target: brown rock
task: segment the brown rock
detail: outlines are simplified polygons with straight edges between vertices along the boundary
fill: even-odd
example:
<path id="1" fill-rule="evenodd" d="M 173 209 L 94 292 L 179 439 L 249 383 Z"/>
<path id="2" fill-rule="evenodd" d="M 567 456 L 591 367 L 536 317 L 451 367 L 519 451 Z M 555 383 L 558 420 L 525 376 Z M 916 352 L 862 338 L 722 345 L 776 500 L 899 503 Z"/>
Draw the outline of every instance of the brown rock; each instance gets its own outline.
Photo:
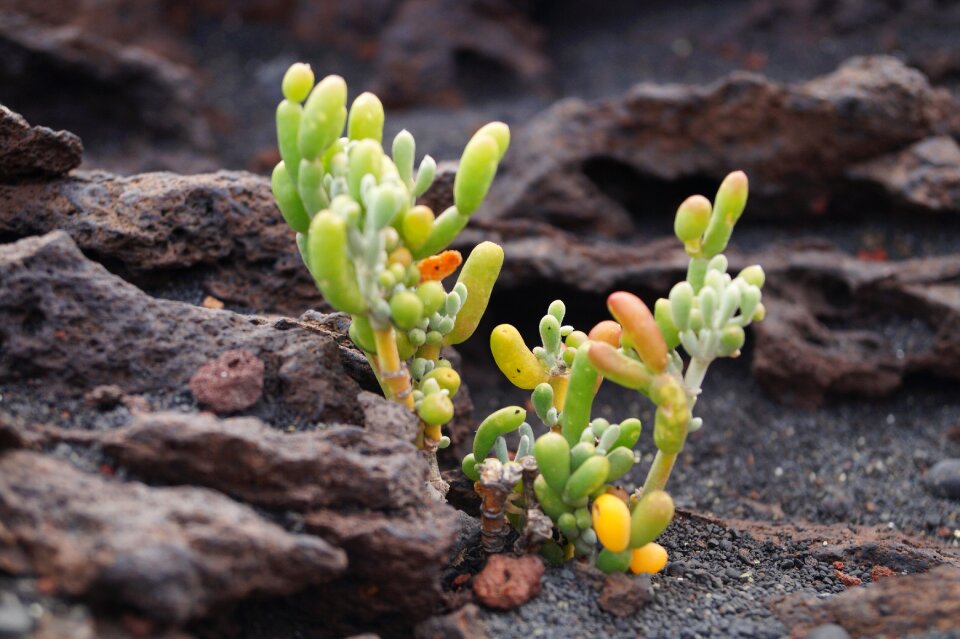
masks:
<path id="1" fill-rule="evenodd" d="M 853 165 L 902 149 L 931 135 L 956 133 L 960 128 L 957 106 L 947 91 L 932 88 L 922 74 L 887 56 L 851 59 L 832 74 L 798 85 L 781 85 L 752 74 L 738 72 L 706 87 L 639 84 L 622 97 L 588 103 L 573 99 L 561 101 L 518 132 L 496 184 L 479 215 L 491 218 L 544 220 L 566 229 L 614 236 L 633 231 L 632 213 L 644 214 L 650 207 L 649 182 L 707 178 L 716 183 L 731 169 L 744 169 L 751 178 L 752 217 L 815 212 L 816 194 L 829 192 Z"/>
<path id="2" fill-rule="evenodd" d="M 337 336 L 314 325 L 241 315 L 152 298 L 84 257 L 66 234 L 58 232 L 46 236 L 31 238 L 0 247 L 0 381 L 35 384 L 34 401 L 57 405 L 66 397 L 78 397 L 98 385 L 116 384 L 129 393 L 149 393 L 162 404 L 182 391 L 198 366 L 230 349 L 244 349 L 257 355 L 264 362 L 264 394 L 272 400 L 257 404 L 253 414 L 286 425 L 294 420 L 363 423 L 355 398 L 361 387 L 348 375 L 344 363 L 363 357 L 338 345 Z"/>
<path id="3" fill-rule="evenodd" d="M 65 462 L 28 452 L 9 452 L 0 457 L 0 512 L 5 534 L 28 558 L 30 573 L 52 578 L 62 594 L 129 607 L 153 618 L 177 624 L 207 614 L 215 607 L 253 596 L 274 596 L 291 593 L 334 578 L 347 567 L 343 553 L 318 538 L 291 534 L 216 492 L 194 488 L 151 488 L 138 483 L 118 483 L 78 471 Z M 8 563 L 6 552 L 0 555 L 4 570 L 21 572 L 24 567 Z"/>
<path id="4" fill-rule="evenodd" d="M 853 637 L 897 637 L 934 632 L 947 634 L 960 628 L 960 567 L 942 566 L 925 573 L 885 579 L 879 583 L 851 590 L 832 598 L 822 599 L 802 594 L 791 595 L 773 603 L 773 611 L 787 627 L 793 637 L 801 637 L 812 628 L 825 623 L 835 623 L 841 626 Z"/>
<path id="5" fill-rule="evenodd" d="M 654 599 L 649 577 L 645 575 L 634 577 L 621 573 L 614 573 L 607 576 L 598 599 L 598 604 L 601 609 L 617 617 L 628 617 L 634 615 Z"/>
<path id="6" fill-rule="evenodd" d="M 154 173 L 125 178 L 102 172 L 77 172 L 70 178 L 50 182 L 0 186 L 0 232 L 17 238 L 59 230 L 67 232 L 81 249 L 106 262 L 135 283 L 147 288 L 169 282 L 169 271 L 175 268 L 181 281 L 195 278 L 206 292 L 220 299 L 243 307 L 295 316 L 310 308 L 327 308 L 296 250 L 293 232 L 285 225 L 273 200 L 268 179 L 241 172 L 220 172 L 215 174 L 184 176 L 166 173 Z"/>
<path id="7" fill-rule="evenodd" d="M 922 140 L 901 151 L 851 168 L 848 174 L 853 178 L 879 185 L 893 202 L 932 213 L 960 212 L 960 147 L 951 136 L 937 136 Z"/>
<path id="8" fill-rule="evenodd" d="M 485 567 L 475 578 L 473 582 L 474 593 L 483 605 L 493 609 L 508 610 L 518 607 L 537 595 L 541 588 L 541 580 L 544 570 L 544 564 L 538 556 L 528 555 L 518 557 L 502 554 L 490 555 Z"/>
<path id="9" fill-rule="evenodd" d="M 53 176 L 62 175 L 79 166 L 82 158 L 83 148 L 79 137 L 67 131 L 53 131 L 45 127 L 31 127 L 23 117 L 0 104 L 0 182 L 28 176 Z"/>
<path id="10" fill-rule="evenodd" d="M 8 104 L 28 104 L 35 119 L 40 114 L 79 134 L 90 144 L 117 144 L 117 131 L 125 130 L 135 137 L 161 143 L 178 141 L 200 148 L 209 145 L 209 133 L 202 118 L 198 118 L 199 104 L 198 86 L 188 69 L 136 46 L 125 46 L 100 38 L 72 25 L 50 26 L 15 13 L 5 12 L 0 17 L 0 54 L 7 63 L 0 70 L 0 80 L 6 88 L 4 97 Z"/>
<path id="11" fill-rule="evenodd" d="M 889 577 L 895 576 L 895 573 L 888 567 L 881 565 L 874 565 L 870 572 L 871 582 L 876 582 Z"/>
<path id="12" fill-rule="evenodd" d="M 199 403 L 221 414 L 235 413 L 251 407 L 259 401 L 263 392 L 264 376 L 264 364 L 256 355 L 246 350 L 231 350 L 203 364 L 191 378 L 189 384 L 192 393 Z"/>
<path id="13" fill-rule="evenodd" d="M 500 86 L 513 82 L 527 90 L 546 90 L 544 79 L 551 65 L 542 48 L 544 37 L 539 28 L 531 22 L 515 2 L 500 0 L 407 0 L 397 9 L 389 26 L 382 35 L 376 89 L 377 94 L 390 104 L 411 104 L 423 102 L 428 96 L 431 104 L 460 105 L 464 100 L 467 81 L 479 71 L 494 69 L 502 75 Z"/>
<path id="14" fill-rule="evenodd" d="M 170 412 L 149 414 L 135 418 L 131 426 L 113 431 L 100 440 L 111 456 L 140 476 L 167 483 L 186 483 L 209 487 L 246 502 L 269 508 L 302 511 L 331 507 L 373 508 L 387 511 L 415 506 L 422 502 L 427 472 L 412 443 L 352 426 L 335 426 L 322 431 L 287 433 L 280 432 L 253 418 L 218 419 L 210 415 L 194 415 Z"/>
<path id="15" fill-rule="evenodd" d="M 425 485 L 422 480 L 413 496 L 422 501 L 417 507 L 385 513 L 357 511 L 351 508 L 340 508 L 336 510 L 316 510 L 306 515 L 304 521 L 307 530 L 322 537 L 346 551 L 351 571 L 343 577 L 319 588 L 317 596 L 319 601 L 337 601 L 337 613 L 357 620 L 400 614 L 407 619 L 418 621 L 433 614 L 442 598 L 441 575 L 449 560 L 458 529 L 456 511 L 445 504 L 433 501 L 425 495 Z"/>

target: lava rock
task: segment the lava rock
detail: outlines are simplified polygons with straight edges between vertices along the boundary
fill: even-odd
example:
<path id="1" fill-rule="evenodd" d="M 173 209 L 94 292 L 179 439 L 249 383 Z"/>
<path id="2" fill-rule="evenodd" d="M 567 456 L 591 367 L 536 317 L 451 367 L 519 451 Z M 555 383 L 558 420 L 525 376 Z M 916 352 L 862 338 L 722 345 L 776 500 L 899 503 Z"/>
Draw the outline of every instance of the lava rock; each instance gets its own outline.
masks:
<path id="1" fill-rule="evenodd" d="M 625 617 L 632 616 L 653 600 L 653 592 L 649 576 L 632 577 L 622 573 L 614 573 L 607 576 L 598 599 L 598 604 L 601 609 L 617 617 Z"/>
<path id="2" fill-rule="evenodd" d="M 348 574 L 319 588 L 315 595 L 318 601 L 337 601 L 335 615 L 361 620 L 368 620 L 381 616 L 400 616 L 409 621 L 416 622 L 434 614 L 444 594 L 441 584 L 441 575 L 448 561 L 459 529 L 458 519 L 455 509 L 426 497 L 426 484 L 422 480 L 414 495 L 422 502 L 415 507 L 397 508 L 387 512 L 371 512 L 349 507 L 334 509 L 316 509 L 305 515 L 304 523 L 307 530 L 322 537 L 346 551 L 350 567 Z"/>
<path id="3" fill-rule="evenodd" d="M 537 595 L 542 587 L 540 581 L 544 571 L 544 565 L 538 556 L 528 555 L 518 557 L 502 554 L 495 554 L 490 557 L 485 567 L 473 580 L 473 590 L 479 601 L 487 607 L 500 610 L 509 610 L 521 605 Z"/>
<path id="4" fill-rule="evenodd" d="M 866 186 L 874 184 L 882 188 L 893 201 L 904 206 L 918 209 L 931 213 L 960 212 L 960 146 L 951 136 L 935 136 L 918 142 L 903 150 L 851 168 L 848 174 L 855 179 L 864 180 Z"/>
<path id="5" fill-rule="evenodd" d="M 0 338 L 0 382 L 35 383 L 34 401 L 57 405 L 66 397 L 79 397 L 97 385 L 116 384 L 129 393 L 151 393 L 169 398 L 183 391 L 198 366 L 229 349 L 245 349 L 255 354 L 264 362 L 264 391 L 272 400 L 258 404 L 252 414 L 287 425 L 294 420 L 363 423 L 362 414 L 355 400 L 360 387 L 346 372 L 337 337 L 319 328 L 290 321 L 246 316 L 153 298 L 85 258 L 65 232 L 44 235 L 0 246 Z"/>
<path id="6" fill-rule="evenodd" d="M 922 73 L 889 56 L 852 58 L 831 74 L 801 84 L 781 85 L 758 75 L 738 71 L 706 87 L 641 84 L 619 97 L 589 103 L 573 98 L 558 103 L 521 130 L 504 161 L 500 178 L 478 215 L 490 218 L 543 220 L 568 230 L 617 236 L 634 230 L 630 209 L 646 205 L 643 179 L 662 181 L 708 177 L 719 182 L 732 166 L 746 171 L 752 182 L 753 219 L 795 213 L 799 202 L 811 214 L 818 210 L 817 198 L 810 194 L 825 193 L 855 165 L 896 151 L 936 134 L 956 134 L 960 129 L 960 112 L 948 91 L 932 87 Z"/>
<path id="7" fill-rule="evenodd" d="M 331 507 L 367 508 L 389 510 L 415 506 L 422 502 L 427 470 L 411 440 L 404 440 L 352 426 L 337 426 L 314 432 L 282 433 L 255 418 L 234 418 L 222 420 L 212 416 L 168 412 L 137 416 L 130 426 L 107 433 L 98 441 L 112 457 L 141 476 L 166 483 L 187 483 L 209 487 L 249 503 L 268 508 L 301 511 Z"/>
<path id="8" fill-rule="evenodd" d="M 234 413 L 251 407 L 259 401 L 263 392 L 264 376 L 264 364 L 256 355 L 246 350 L 234 350 L 226 352 L 202 365 L 190 379 L 189 384 L 191 391 L 200 404 L 208 407 L 220 414 Z"/>
<path id="9" fill-rule="evenodd" d="M 52 181 L 0 185 L 0 232 L 17 238 L 60 230 L 67 232 L 82 250 L 110 264 L 132 282 L 149 289 L 169 280 L 168 270 L 177 269 L 180 280 L 197 281 L 207 294 L 242 307 L 297 316 L 309 308 L 328 309 L 298 254 L 292 232 L 284 223 L 271 195 L 269 179 L 242 172 L 224 172 L 187 176 L 165 173 L 148 173 L 124 178 L 102 171 L 90 172 L 76 171 L 71 177 Z"/>
<path id="10" fill-rule="evenodd" d="M 255 595 L 274 596 L 292 593 L 334 578 L 347 568 L 345 553 L 319 538 L 292 534 L 258 516 L 254 511 L 213 491 L 197 488 L 152 488 L 136 482 L 119 483 L 79 471 L 66 462 L 26 451 L 13 451 L 0 456 L 0 514 L 9 544 L 4 554 L 4 570 L 51 578 L 62 593 L 87 600 L 131 607 L 152 618 L 179 624 L 208 613 L 214 608 Z"/>
<path id="11" fill-rule="evenodd" d="M 42 176 L 49 177 L 62 175 L 79 166 L 82 158 L 83 147 L 79 137 L 67 131 L 54 131 L 45 127 L 31 127 L 23 117 L 0 104 L 0 182 L 31 176 Z"/>
<path id="12" fill-rule="evenodd" d="M 461 105 L 464 99 L 465 82 L 474 74 L 464 60 L 481 59 L 499 65 L 527 89 L 546 90 L 545 78 L 550 68 L 549 60 L 543 50 L 544 34 L 515 3 L 507 0 L 410 0 L 400 3 L 383 35 L 375 92 L 386 102 L 397 104 L 417 103 L 429 96 L 432 104 Z"/>
<path id="13" fill-rule="evenodd" d="M 831 623 L 841 625 L 852 637 L 905 636 L 935 631 L 948 634 L 960 630 L 960 567 L 944 565 L 923 573 L 887 579 L 871 586 L 849 590 L 835 597 L 824 599 L 802 594 L 790 595 L 773 606 L 774 612 L 794 636 L 802 636 L 819 625 Z"/>
<path id="14" fill-rule="evenodd" d="M 927 471 L 925 478 L 925 484 L 933 494 L 950 499 L 960 500 L 960 458 L 952 458 L 939 461 Z"/>

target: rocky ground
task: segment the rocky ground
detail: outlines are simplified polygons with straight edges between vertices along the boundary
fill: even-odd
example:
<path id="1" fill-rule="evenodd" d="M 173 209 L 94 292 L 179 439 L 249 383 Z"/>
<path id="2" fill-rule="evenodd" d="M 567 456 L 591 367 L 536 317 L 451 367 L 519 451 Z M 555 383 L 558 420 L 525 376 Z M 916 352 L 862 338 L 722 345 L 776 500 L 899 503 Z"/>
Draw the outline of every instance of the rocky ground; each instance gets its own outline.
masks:
<path id="1" fill-rule="evenodd" d="M 372 631 L 384 637 L 665 636 L 960 637 L 960 234 L 960 51 L 948 35 L 960 21 L 957 3 L 818 2 L 693 4 L 685 11 L 654 5 L 637 21 L 625 2 L 584 17 L 575 3 L 422 1 L 322 4 L 203 1 L 190 16 L 165 3 L 81 2 L 76 10 L 15 0 L 0 10 L 0 51 L 4 56 L 0 117 L 0 637 L 337 637 Z M 431 502 L 424 489 L 425 465 L 409 442 L 410 418 L 380 397 L 366 363 L 345 337 L 346 320 L 323 306 L 259 173 L 273 162 L 271 114 L 276 84 L 294 52 L 377 89 L 400 110 L 389 126 L 408 126 L 441 160 L 451 160 L 475 123 L 498 116 L 514 123 L 514 141 L 490 199 L 458 242 L 463 251 L 485 238 L 503 243 L 508 258 L 481 333 L 506 320 L 531 335 L 548 302 L 561 296 L 578 327 L 603 319 L 605 293 L 623 287 L 650 299 L 665 293 L 684 269 L 684 258 L 670 232 L 672 209 L 688 193 L 712 190 L 727 171 L 741 167 L 751 176 L 752 198 L 729 256 L 734 267 L 760 262 L 768 273 L 766 321 L 755 326 L 743 358 L 715 365 L 698 408 L 707 425 L 691 437 L 670 487 L 682 511 L 663 537 L 672 562 L 655 578 L 606 578 L 576 563 L 559 568 L 503 559 L 482 572 L 474 501 L 455 489 L 449 506 Z M 461 352 L 471 396 L 463 398 L 444 465 L 454 470 L 477 418 L 524 395 L 496 376 L 481 338 Z M 597 404 L 601 416 L 653 415 L 634 395 L 604 388 Z M 450 199 L 451 164 L 444 164 L 428 199 L 437 206 Z M 641 481 L 653 444 L 643 439 L 643 462 L 624 482 Z M 59 92 L 37 91 L 40 78 Z"/>

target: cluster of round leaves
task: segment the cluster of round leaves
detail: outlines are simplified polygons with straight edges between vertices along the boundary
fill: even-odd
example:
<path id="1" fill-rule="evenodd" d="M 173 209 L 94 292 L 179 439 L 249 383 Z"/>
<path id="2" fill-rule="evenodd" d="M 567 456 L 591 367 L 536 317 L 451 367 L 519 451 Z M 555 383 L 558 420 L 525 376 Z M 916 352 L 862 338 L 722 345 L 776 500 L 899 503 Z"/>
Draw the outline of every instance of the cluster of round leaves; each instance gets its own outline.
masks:
<path id="1" fill-rule="evenodd" d="M 629 418 L 616 425 L 599 418 L 588 422 L 591 402 L 602 377 L 640 392 L 657 404 L 653 438 L 661 453 L 675 455 L 682 450 L 688 432 L 703 424 L 690 413 L 697 394 L 685 387 L 684 363 L 676 349 L 681 344 L 691 357 L 700 360 L 701 370 L 716 357 L 736 357 L 744 342 L 744 327 L 764 314 L 760 291 L 765 277 L 759 265 L 746 268 L 735 278 L 727 274 L 728 262 L 722 254 L 747 201 L 747 176 L 737 171 L 724 179 L 713 205 L 701 195 L 684 201 L 677 213 L 675 229 L 691 259 L 687 280 L 675 286 L 667 299 L 660 299 L 653 312 L 637 297 L 621 290 L 608 296 L 608 309 L 616 321 L 601 322 L 587 335 L 562 324 L 565 308 L 558 300 L 539 324 L 542 346 L 529 350 L 514 326 L 498 325 L 491 337 L 491 349 L 500 371 L 518 387 L 533 390 L 531 401 L 538 416 L 552 431 L 537 439 L 532 450 L 541 471 L 533 486 L 540 505 L 578 555 L 593 554 L 597 541 L 603 546 L 595 561 L 603 571 L 657 572 L 666 564 L 667 552 L 654 541 L 673 518 L 673 501 L 664 490 L 649 489 L 630 500 L 611 485 L 631 468 L 635 460 L 633 449 L 642 429 L 639 420 Z M 464 471 L 470 477 L 493 445 L 505 456 L 504 434 L 524 424 L 525 410 L 510 406 L 492 415 L 480 427 L 472 454 L 464 458 Z"/>
<path id="2" fill-rule="evenodd" d="M 497 121 L 481 128 L 466 145 L 455 180 L 453 205 L 439 215 L 415 200 L 432 185 L 437 163 L 427 154 L 415 170 L 416 143 L 405 129 L 395 136 L 388 156 L 383 147 L 384 109 L 379 99 L 371 93 L 361 93 L 347 110 L 347 85 L 341 77 L 332 74 L 317 82 L 309 65 L 298 63 L 288 69 L 282 83 L 284 99 L 275 112 L 281 160 L 272 173 L 272 189 L 284 219 L 294 231 L 304 261 L 329 305 L 352 316 L 350 337 L 366 354 L 379 355 L 377 335 L 391 329 L 400 360 L 415 360 L 415 403 L 426 424 L 443 424 L 453 416 L 451 398 L 460 384 L 456 373 L 436 361 L 440 346 L 461 343 L 473 333 L 484 311 L 503 260 L 502 248 L 486 242 L 474 249 L 452 291 L 446 292 L 440 278 L 425 275 L 423 265 L 449 245 L 484 199 L 510 141 L 509 127 Z M 416 358 L 420 348 L 430 347 L 428 357 Z"/>

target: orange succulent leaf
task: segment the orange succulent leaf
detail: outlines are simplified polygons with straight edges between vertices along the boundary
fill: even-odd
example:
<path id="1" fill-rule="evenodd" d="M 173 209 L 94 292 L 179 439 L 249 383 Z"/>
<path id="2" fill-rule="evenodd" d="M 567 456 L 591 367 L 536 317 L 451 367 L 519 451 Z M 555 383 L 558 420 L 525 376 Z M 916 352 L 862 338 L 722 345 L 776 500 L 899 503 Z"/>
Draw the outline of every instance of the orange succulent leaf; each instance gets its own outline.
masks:
<path id="1" fill-rule="evenodd" d="M 418 262 L 421 283 L 428 281 L 440 281 L 454 273 L 461 264 L 463 260 L 461 253 L 455 250 L 445 250 L 438 254 L 424 259 Z"/>

